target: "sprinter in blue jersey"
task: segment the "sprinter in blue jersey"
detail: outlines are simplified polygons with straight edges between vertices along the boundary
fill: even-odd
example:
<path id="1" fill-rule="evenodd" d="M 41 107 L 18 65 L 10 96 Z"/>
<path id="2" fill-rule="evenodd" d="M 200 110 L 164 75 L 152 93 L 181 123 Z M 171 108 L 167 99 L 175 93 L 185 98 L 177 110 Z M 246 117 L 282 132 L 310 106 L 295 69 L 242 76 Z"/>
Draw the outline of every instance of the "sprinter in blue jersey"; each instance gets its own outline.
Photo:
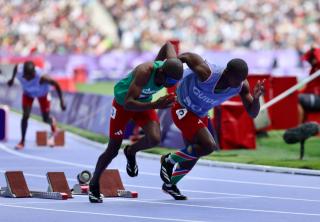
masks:
<path id="1" fill-rule="evenodd" d="M 188 198 L 181 194 L 176 185 L 194 166 L 199 158 L 209 154 L 216 149 L 216 144 L 213 137 L 207 128 L 208 124 L 208 119 L 207 115 L 209 110 L 234 96 L 239 95 L 246 110 L 253 119 L 258 115 L 260 109 L 259 98 L 264 92 L 264 81 L 258 82 L 254 88 L 253 95 L 250 94 L 248 81 L 246 79 L 248 75 L 248 67 L 245 61 L 241 59 L 233 59 L 228 62 L 226 67 L 221 67 L 207 62 L 198 55 L 194 53 L 183 53 L 178 57 L 182 62 L 187 64 L 189 68 L 184 71 L 184 77 L 176 89 L 177 100 L 171 109 L 172 118 L 175 124 L 181 131 L 184 138 L 187 142 L 188 146 L 172 154 L 162 155 L 161 162 L 160 176 L 164 182 L 162 187 L 163 191 L 169 194 L 176 200 L 184 200 Z"/>
<path id="2" fill-rule="evenodd" d="M 47 76 L 43 74 L 42 70 L 38 69 L 32 61 L 27 61 L 23 64 L 15 65 L 13 72 L 12 78 L 7 82 L 10 87 L 13 85 L 15 77 L 17 76 L 23 91 L 22 100 L 22 107 L 23 111 L 21 123 L 21 139 L 19 143 L 15 146 L 15 149 L 20 150 L 24 148 L 25 144 L 25 138 L 28 124 L 28 120 L 32 109 L 32 105 L 35 98 L 37 98 L 39 102 L 42 115 L 43 121 L 51 126 L 52 133 L 55 133 L 57 130 L 57 125 L 55 120 L 50 114 L 50 97 L 49 93 L 50 89 L 50 86 L 54 86 L 56 90 L 60 100 L 60 105 L 63 112 L 66 108 L 63 100 L 62 91 L 58 83 L 54 80 Z"/>

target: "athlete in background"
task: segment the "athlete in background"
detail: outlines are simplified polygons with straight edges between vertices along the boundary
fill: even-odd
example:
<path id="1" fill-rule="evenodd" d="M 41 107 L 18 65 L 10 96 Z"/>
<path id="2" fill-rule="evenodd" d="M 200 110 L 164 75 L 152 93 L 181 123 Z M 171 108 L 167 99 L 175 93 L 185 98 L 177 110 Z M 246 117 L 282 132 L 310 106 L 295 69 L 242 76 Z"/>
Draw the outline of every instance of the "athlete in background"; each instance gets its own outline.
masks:
<path id="1" fill-rule="evenodd" d="M 62 91 L 58 83 L 46 75 L 43 75 L 43 73 L 40 69 L 36 68 L 34 62 L 28 61 L 23 64 L 16 65 L 14 68 L 12 78 L 7 82 L 10 87 L 13 85 L 16 75 L 22 87 L 23 92 L 22 101 L 22 107 L 23 111 L 21 123 L 21 139 L 19 143 L 14 148 L 20 150 L 24 148 L 25 144 L 25 138 L 27 130 L 28 125 L 28 121 L 32 109 L 32 105 L 35 98 L 37 98 L 39 102 L 42 115 L 43 121 L 51 126 L 52 133 L 55 133 L 57 129 L 56 121 L 54 119 L 50 114 L 50 96 L 49 94 L 50 86 L 54 86 L 59 96 L 61 109 L 64 111 L 66 107 L 63 100 Z"/>

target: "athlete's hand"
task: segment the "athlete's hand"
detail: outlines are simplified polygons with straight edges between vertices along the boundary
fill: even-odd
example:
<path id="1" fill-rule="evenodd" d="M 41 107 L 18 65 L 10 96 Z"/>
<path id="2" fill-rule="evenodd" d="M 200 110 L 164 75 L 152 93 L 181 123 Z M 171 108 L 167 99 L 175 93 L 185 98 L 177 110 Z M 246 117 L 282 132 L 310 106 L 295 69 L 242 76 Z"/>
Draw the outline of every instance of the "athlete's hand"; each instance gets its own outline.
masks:
<path id="1" fill-rule="evenodd" d="M 155 103 L 155 109 L 163 109 L 168 108 L 172 106 L 176 99 L 176 97 L 174 95 L 170 94 L 159 98 Z"/>
<path id="2" fill-rule="evenodd" d="M 65 111 L 66 110 L 66 106 L 65 106 L 64 102 L 61 102 L 60 105 L 62 111 Z"/>
<path id="3" fill-rule="evenodd" d="M 264 94 L 265 89 L 264 88 L 265 79 L 264 78 L 261 82 L 260 79 L 255 86 L 253 92 L 253 98 L 255 99 L 259 99 L 260 96 Z"/>
<path id="4" fill-rule="evenodd" d="M 10 88 L 13 84 L 14 82 L 14 80 L 13 79 L 10 79 L 7 83 Z"/>

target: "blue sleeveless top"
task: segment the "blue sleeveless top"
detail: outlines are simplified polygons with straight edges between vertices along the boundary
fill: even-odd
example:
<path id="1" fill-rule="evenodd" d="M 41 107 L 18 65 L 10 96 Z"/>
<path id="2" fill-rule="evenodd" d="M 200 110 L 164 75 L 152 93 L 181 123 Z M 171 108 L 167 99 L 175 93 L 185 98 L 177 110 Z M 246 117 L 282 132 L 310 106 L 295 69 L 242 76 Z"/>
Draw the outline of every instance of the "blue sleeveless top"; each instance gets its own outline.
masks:
<path id="1" fill-rule="evenodd" d="M 177 96 L 179 103 L 183 106 L 188 110 L 191 111 L 201 118 L 207 115 L 209 110 L 236 95 L 239 94 L 243 84 L 236 88 L 229 88 L 218 93 L 214 91 L 215 87 L 221 76 L 224 70 L 222 67 L 212 64 L 206 62 L 211 70 L 211 75 L 206 81 L 202 82 L 201 81 L 196 73 L 195 73 L 189 68 L 184 70 L 184 76 L 185 76 L 178 86 L 177 91 Z"/>
<path id="2" fill-rule="evenodd" d="M 25 94 L 28 96 L 33 98 L 45 96 L 49 91 L 50 87 L 49 84 L 40 84 L 41 75 L 41 71 L 37 68 L 36 69 L 35 77 L 29 81 L 24 78 L 23 75 L 23 65 L 18 65 L 17 70 L 17 77 L 23 89 L 24 94 Z"/>

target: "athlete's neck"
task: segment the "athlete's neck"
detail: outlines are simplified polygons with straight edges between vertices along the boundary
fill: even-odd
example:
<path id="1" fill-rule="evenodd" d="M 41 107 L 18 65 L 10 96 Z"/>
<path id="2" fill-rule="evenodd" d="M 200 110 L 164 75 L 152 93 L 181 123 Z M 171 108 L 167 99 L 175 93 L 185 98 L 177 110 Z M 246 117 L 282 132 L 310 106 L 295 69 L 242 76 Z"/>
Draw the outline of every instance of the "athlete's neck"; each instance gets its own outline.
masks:
<path id="1" fill-rule="evenodd" d="M 224 71 L 221 76 L 216 85 L 215 90 L 218 89 L 216 90 L 222 91 L 229 88 L 231 86 L 229 86 L 227 81 L 225 77 L 226 76 Z"/>

